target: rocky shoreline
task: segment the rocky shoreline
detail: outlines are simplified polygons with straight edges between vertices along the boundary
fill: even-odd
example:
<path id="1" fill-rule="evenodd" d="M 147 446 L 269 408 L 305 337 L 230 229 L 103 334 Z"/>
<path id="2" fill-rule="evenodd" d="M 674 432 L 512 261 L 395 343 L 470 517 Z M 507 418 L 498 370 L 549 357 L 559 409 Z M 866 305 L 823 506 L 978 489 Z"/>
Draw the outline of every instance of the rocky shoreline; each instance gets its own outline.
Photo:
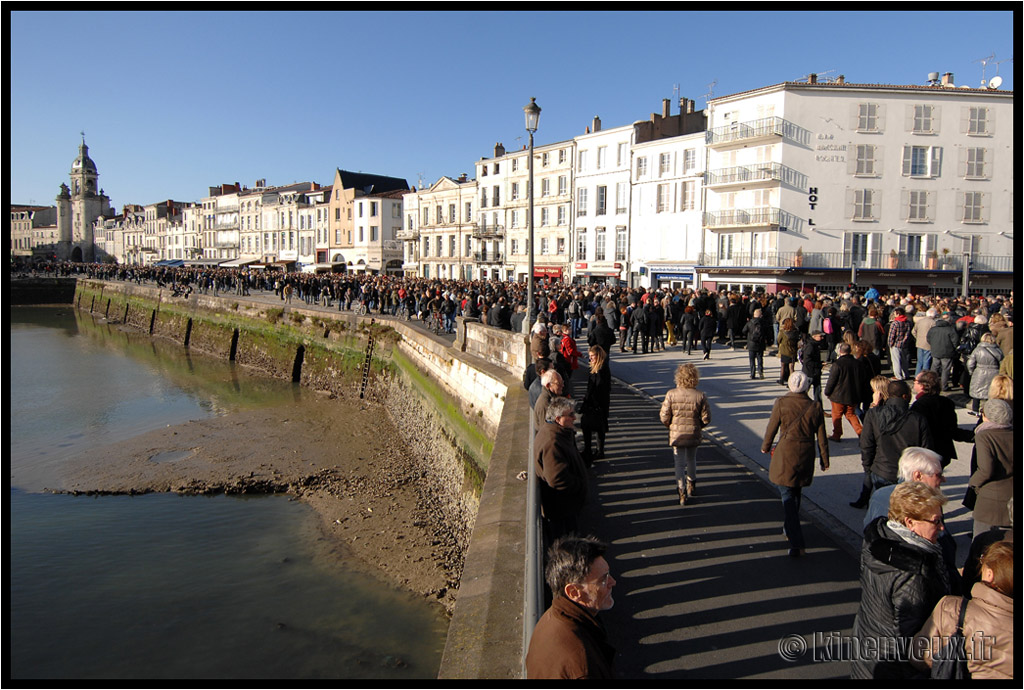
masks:
<path id="1" fill-rule="evenodd" d="M 451 615 L 472 520 L 462 503 L 461 478 L 437 477 L 437 457 L 428 457 L 422 444 L 406 440 L 416 429 L 400 431 L 382 403 L 311 394 L 285 406 L 245 410 L 156 430 L 69 460 L 56 492 L 93 495 L 168 492 L 183 494 L 284 494 L 306 503 L 317 513 L 328 555 L 408 590 L 437 601 Z M 455 497 L 439 500 L 447 480 Z"/>

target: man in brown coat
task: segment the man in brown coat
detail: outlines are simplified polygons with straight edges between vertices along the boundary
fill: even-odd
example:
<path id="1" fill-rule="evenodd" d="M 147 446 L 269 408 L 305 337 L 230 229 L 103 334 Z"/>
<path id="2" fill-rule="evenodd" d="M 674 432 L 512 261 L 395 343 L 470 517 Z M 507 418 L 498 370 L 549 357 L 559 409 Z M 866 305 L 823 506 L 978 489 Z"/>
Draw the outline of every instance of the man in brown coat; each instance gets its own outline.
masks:
<path id="1" fill-rule="evenodd" d="M 551 544 L 558 538 L 576 530 L 578 516 L 586 501 L 588 490 L 588 477 L 583 459 L 576 445 L 574 423 L 576 416 L 573 400 L 559 396 L 552 399 L 547 408 L 547 420 L 538 431 L 534 441 L 535 474 L 539 477 L 540 498 L 545 531 L 546 543 Z"/>
<path id="2" fill-rule="evenodd" d="M 811 384 L 811 379 L 801 371 L 791 374 L 787 383 L 790 392 L 776 401 L 762 442 L 762 453 L 772 453 L 768 479 L 779 488 L 784 510 L 784 530 L 790 543 L 789 555 L 795 557 L 803 555 L 805 547 L 799 516 L 802 488 L 810 485 L 813 477 L 816 444 L 819 452 L 821 470 L 826 472 L 829 467 L 829 451 L 823 411 L 819 403 L 808 396 L 807 391 Z M 772 444 L 780 430 L 779 441 L 773 451 Z"/>
<path id="3" fill-rule="evenodd" d="M 586 679 L 609 680 L 614 677 L 613 664 L 615 649 L 608 643 L 606 631 L 597 614 L 614 606 L 612 590 L 616 583 L 605 558 L 606 545 L 593 537 L 580 537 L 573 535 L 556 541 L 549 551 L 545 577 L 554 597 L 551 606 L 538 622 L 532 634 L 526 659 L 527 679 Z"/>

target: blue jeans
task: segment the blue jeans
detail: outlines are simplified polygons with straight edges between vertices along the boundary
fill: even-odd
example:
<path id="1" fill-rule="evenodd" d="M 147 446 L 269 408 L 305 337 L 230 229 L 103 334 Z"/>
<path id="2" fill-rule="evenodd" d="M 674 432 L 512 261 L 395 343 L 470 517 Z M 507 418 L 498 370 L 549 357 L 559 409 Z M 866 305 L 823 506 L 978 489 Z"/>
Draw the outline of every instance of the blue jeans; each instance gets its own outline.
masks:
<path id="1" fill-rule="evenodd" d="M 915 373 L 915 376 L 923 371 L 930 370 L 932 358 L 930 349 L 917 348 L 917 361 Z"/>
<path id="2" fill-rule="evenodd" d="M 782 502 L 784 514 L 784 530 L 791 547 L 795 549 L 803 549 L 805 545 L 799 518 L 799 513 L 802 496 L 802 489 L 798 487 L 777 486 Z"/>

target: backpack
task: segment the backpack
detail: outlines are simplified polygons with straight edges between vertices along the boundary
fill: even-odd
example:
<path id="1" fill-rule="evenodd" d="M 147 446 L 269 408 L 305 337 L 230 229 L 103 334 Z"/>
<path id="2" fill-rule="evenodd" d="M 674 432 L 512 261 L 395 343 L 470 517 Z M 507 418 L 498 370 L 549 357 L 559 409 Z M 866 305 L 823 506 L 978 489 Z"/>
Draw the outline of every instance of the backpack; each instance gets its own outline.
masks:
<path id="1" fill-rule="evenodd" d="M 963 629 L 964 619 L 968 601 L 966 597 L 962 596 L 956 630 L 942 649 L 932 657 L 931 679 L 964 680 L 972 678 L 968 666 Z"/>

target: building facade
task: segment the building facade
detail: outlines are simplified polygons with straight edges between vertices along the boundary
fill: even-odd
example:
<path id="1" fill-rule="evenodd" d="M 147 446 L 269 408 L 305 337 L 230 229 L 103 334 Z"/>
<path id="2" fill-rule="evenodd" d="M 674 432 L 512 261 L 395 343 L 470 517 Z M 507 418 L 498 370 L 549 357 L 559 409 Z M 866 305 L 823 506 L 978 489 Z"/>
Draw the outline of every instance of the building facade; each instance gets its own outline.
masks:
<path id="1" fill-rule="evenodd" d="M 707 158 L 704 209 L 704 247 L 700 270 L 702 283 L 710 287 L 776 289 L 801 286 L 829 289 L 874 285 L 915 292 L 961 293 L 965 277 L 972 292 L 1005 292 L 1012 284 L 1013 164 L 1013 94 L 989 89 L 956 87 L 949 74 L 926 85 L 901 86 L 834 82 L 789 82 L 711 100 L 708 105 Z"/>
<path id="2" fill-rule="evenodd" d="M 98 185 L 99 172 L 95 163 L 91 158 L 83 137 L 78 156 L 73 161 L 70 173 L 70 186 L 62 184 L 56 200 L 56 223 L 58 236 L 56 252 L 56 258 L 63 260 L 92 262 L 96 260 L 94 222 L 101 216 L 113 216 L 114 212 L 109 199 Z"/>

